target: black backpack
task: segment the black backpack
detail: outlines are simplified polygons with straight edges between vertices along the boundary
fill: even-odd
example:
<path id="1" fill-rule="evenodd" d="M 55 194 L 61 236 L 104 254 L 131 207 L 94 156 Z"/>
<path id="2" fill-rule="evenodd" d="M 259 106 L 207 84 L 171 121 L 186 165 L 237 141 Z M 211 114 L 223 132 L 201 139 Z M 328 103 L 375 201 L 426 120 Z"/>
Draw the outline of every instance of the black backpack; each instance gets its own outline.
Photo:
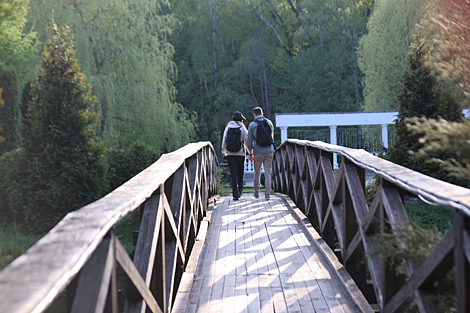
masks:
<path id="1" fill-rule="evenodd" d="M 226 141 L 227 147 L 226 145 L 226 150 L 232 152 L 239 152 L 242 146 L 241 133 L 240 127 L 238 128 L 229 128 L 227 134 Z"/>
<path id="2" fill-rule="evenodd" d="M 256 120 L 255 121 L 257 124 L 257 136 L 256 141 L 259 146 L 269 146 L 273 144 L 273 141 L 272 130 L 270 126 L 267 122 L 267 119 L 264 119 L 260 121 Z"/>

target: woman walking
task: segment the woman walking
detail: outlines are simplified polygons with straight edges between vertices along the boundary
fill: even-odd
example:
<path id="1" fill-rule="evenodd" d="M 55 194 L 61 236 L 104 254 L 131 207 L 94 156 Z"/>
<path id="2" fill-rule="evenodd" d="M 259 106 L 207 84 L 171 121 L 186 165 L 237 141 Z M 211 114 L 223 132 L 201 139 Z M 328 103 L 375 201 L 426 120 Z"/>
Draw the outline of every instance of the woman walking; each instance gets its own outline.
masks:
<path id="1" fill-rule="evenodd" d="M 222 146 L 222 153 L 228 165 L 231 177 L 232 190 L 233 200 L 239 200 L 243 192 L 244 170 L 246 151 L 246 141 L 248 137 L 248 132 L 243 122 L 245 118 L 241 112 L 237 111 L 232 114 L 232 120 L 228 122 L 224 131 Z"/>

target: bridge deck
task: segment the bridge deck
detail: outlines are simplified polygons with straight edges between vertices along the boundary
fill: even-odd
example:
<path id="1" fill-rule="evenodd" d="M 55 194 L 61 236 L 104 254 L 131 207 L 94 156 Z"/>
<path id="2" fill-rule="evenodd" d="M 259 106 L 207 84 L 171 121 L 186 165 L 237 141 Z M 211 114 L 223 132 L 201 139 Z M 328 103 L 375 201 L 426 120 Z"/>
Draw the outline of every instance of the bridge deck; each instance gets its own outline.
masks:
<path id="1" fill-rule="evenodd" d="M 180 286 L 173 312 L 352 312 L 372 312 L 363 299 L 353 301 L 352 293 L 356 297 L 358 290 L 348 277 L 341 279 L 341 275 L 335 269 L 340 263 L 333 264 L 318 243 L 321 239 L 312 237 L 312 227 L 308 228 L 300 221 L 284 195 L 275 195 L 268 201 L 263 198 L 256 199 L 251 195 L 245 195 L 238 201 L 234 201 L 229 197 L 220 198 L 212 214 L 202 250 L 194 273 L 185 273 Z"/>

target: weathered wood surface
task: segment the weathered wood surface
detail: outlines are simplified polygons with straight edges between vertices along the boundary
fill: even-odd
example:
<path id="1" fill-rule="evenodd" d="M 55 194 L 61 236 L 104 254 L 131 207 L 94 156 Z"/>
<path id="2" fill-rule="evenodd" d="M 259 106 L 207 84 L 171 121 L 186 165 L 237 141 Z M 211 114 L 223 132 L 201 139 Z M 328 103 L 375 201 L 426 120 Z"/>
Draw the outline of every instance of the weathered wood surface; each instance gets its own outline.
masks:
<path id="1" fill-rule="evenodd" d="M 357 288 L 329 248 L 310 225 L 305 225 L 306 218 L 285 195 L 275 194 L 270 200 L 256 199 L 250 195 L 245 195 L 238 201 L 234 201 L 229 197 L 220 198 L 211 216 L 211 220 L 196 271 L 186 274 L 183 278 L 184 285 L 180 286 L 173 312 L 338 312 L 374 312 Z"/>
<path id="2" fill-rule="evenodd" d="M 171 153 L 162 155 L 160 159 L 148 168 L 106 196 L 68 215 L 33 247 L 0 272 L 0 312 L 18 313 L 43 312 L 50 304 L 69 284 L 74 278 L 73 288 L 69 288 L 72 296 L 87 297 L 87 285 L 97 291 L 93 312 L 103 308 L 107 312 L 116 312 L 115 299 L 116 285 L 115 272 L 117 261 L 129 278 L 132 286 L 127 289 L 137 291 L 137 302 L 129 311 L 137 311 L 149 304 L 153 312 L 168 311 L 171 306 L 173 292 L 178 283 L 174 278 L 179 278 L 185 258 L 189 254 L 197 232 L 208 203 L 208 198 L 217 192 L 216 174 L 217 170 L 217 162 L 212 145 L 208 142 L 192 143 Z M 134 262 L 124 256 L 122 248 L 112 232 L 113 226 L 131 211 L 138 209 L 142 205 L 146 220 L 143 224 Z M 167 259 L 171 260 L 168 264 L 167 272 L 171 272 L 167 279 L 166 273 L 161 273 L 162 267 L 152 265 L 165 263 Z M 70 310 L 77 312 L 85 312 L 71 301 Z M 87 262 L 94 262 L 100 267 L 93 270 L 92 266 L 86 266 Z M 90 283 L 97 270 L 100 274 L 95 283 Z M 110 242 L 103 248 L 103 239 L 108 237 Z M 165 245 L 172 254 L 165 256 Z M 80 282 L 87 282 L 82 287 Z M 144 242 L 144 238 L 148 238 L 148 242 Z M 151 282 L 161 285 L 152 285 Z M 96 258 L 92 257 L 97 252 Z"/>
<path id="3" fill-rule="evenodd" d="M 318 232 L 331 249 L 335 249 L 344 267 L 371 302 L 378 304 L 382 312 L 402 312 L 414 302 L 421 312 L 436 312 L 436 304 L 426 297 L 426 293 L 444 277 L 450 270 L 455 269 L 456 295 L 459 312 L 468 312 L 470 304 L 470 190 L 438 180 L 376 157 L 363 150 L 353 149 L 317 142 L 288 139 L 276 150 L 273 162 L 273 174 L 274 190 L 290 195 L 294 202 L 311 221 Z M 454 210 L 454 227 L 423 264 L 412 264 L 404 259 L 407 276 L 400 275 L 377 254 L 373 236 L 382 233 L 389 233 L 411 226 L 404 207 L 404 194 L 412 194 L 426 201 L 446 206 Z M 366 204 L 365 169 L 378 175 L 380 185 L 370 207 Z M 340 154 L 342 162 L 336 175 L 333 170 L 332 157 L 334 153 Z M 401 241 L 396 238 L 396 245 L 404 245 Z M 367 268 L 363 260 L 367 259 Z"/>

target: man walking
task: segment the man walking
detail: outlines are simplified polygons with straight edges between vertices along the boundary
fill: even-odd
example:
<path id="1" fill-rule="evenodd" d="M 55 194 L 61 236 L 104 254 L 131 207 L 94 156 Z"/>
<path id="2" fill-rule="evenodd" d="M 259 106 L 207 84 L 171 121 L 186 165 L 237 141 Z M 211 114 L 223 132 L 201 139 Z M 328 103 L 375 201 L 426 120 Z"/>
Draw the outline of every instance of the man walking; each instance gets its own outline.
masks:
<path id="1" fill-rule="evenodd" d="M 264 117 L 262 109 L 256 106 L 253 110 L 254 121 L 250 123 L 248 130 L 248 140 L 247 147 L 250 154 L 249 158 L 254 164 L 254 168 L 255 172 L 254 177 L 254 197 L 259 198 L 261 167 L 262 163 L 264 165 L 265 175 L 265 198 L 269 200 L 271 188 L 271 173 L 274 149 L 273 145 L 274 141 L 273 126 L 272 122 Z"/>

